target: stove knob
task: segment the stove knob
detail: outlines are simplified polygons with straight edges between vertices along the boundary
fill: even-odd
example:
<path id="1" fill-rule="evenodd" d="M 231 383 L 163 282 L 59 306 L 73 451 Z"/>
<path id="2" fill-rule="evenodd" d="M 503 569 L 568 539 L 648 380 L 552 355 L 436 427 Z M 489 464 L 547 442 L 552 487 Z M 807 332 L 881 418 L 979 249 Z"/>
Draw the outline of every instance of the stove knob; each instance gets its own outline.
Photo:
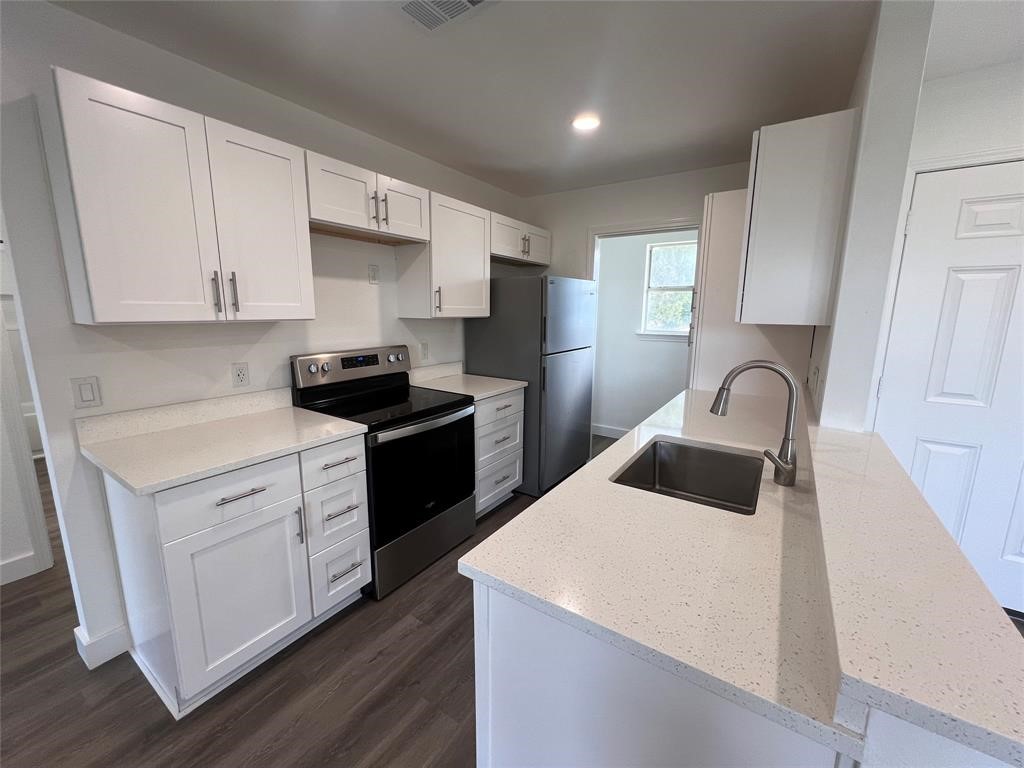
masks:
<path id="1" fill-rule="evenodd" d="M 316 374 L 319 369 L 317 364 L 313 363 L 308 365 L 307 369 L 310 374 Z"/>
<path id="2" fill-rule="evenodd" d="M 323 362 L 320 367 L 321 372 L 325 374 L 331 370 L 331 366 L 329 362 Z"/>
<path id="3" fill-rule="evenodd" d="M 389 354 L 387 358 L 388 362 L 391 363 L 395 363 L 396 361 L 396 355 L 394 354 Z"/>
<path id="4" fill-rule="evenodd" d="M 397 357 L 399 361 L 404 361 L 405 357 L 404 353 L 398 353 Z"/>

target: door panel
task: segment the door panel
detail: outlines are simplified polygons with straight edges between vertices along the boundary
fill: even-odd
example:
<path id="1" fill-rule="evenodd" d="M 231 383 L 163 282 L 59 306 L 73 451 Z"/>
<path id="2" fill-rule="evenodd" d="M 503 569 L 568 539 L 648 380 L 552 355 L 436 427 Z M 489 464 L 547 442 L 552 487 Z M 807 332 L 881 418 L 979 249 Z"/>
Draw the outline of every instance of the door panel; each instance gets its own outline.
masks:
<path id="1" fill-rule="evenodd" d="M 227 281 L 229 317 L 236 320 L 311 319 L 315 317 L 304 158 L 302 149 L 207 117 L 207 131 L 221 261 Z"/>
<path id="2" fill-rule="evenodd" d="M 430 219 L 429 190 L 385 176 L 378 176 L 377 189 L 380 202 L 380 229 L 392 234 L 426 241 L 430 240 Z"/>
<path id="3" fill-rule="evenodd" d="M 490 297 L 490 260 L 488 250 L 490 239 L 490 215 L 488 211 L 456 200 L 431 193 L 431 259 L 432 287 L 435 293 L 435 317 L 483 317 L 489 315 Z"/>
<path id="4" fill-rule="evenodd" d="M 225 318 L 215 307 L 214 271 L 220 269 L 204 123 L 201 115 L 60 69 L 55 74 L 78 222 L 95 322 L 209 321 Z"/>
<path id="5" fill-rule="evenodd" d="M 1021 203 L 1024 198 L 1024 163 L 1016 162 L 920 174 L 916 179 L 908 234 L 906 239 L 879 404 L 877 428 L 997 598 L 1006 607 L 1024 611 L 1024 558 L 1019 556 L 1024 522 L 1020 518 L 1019 484 L 1024 463 L 1024 388 L 1021 272 L 1024 250 Z"/>
<path id="6" fill-rule="evenodd" d="M 296 497 L 178 540 L 163 547 L 175 645 L 179 660 L 181 696 L 188 699 L 243 665 L 312 619 L 306 548 L 300 536 L 301 500 Z"/>
<path id="7" fill-rule="evenodd" d="M 550 233 L 537 227 L 527 226 L 527 247 L 526 260 L 532 263 L 545 264 L 550 264 L 551 237 Z"/>
<path id="8" fill-rule="evenodd" d="M 516 259 L 525 259 L 525 228 L 523 224 L 515 220 L 496 214 L 491 213 L 491 231 L 490 252 L 495 255 Z"/>
<path id="9" fill-rule="evenodd" d="M 542 410 L 540 485 L 543 492 L 587 462 L 590 455 L 591 433 L 591 408 L 593 361 L 593 352 L 590 347 L 544 357 L 542 361 Z"/>
<path id="10" fill-rule="evenodd" d="M 305 151 L 308 181 L 309 215 L 313 220 L 334 224 L 374 230 L 378 229 L 376 212 L 371 197 L 376 190 L 377 173 L 318 154 Z"/>
<path id="11" fill-rule="evenodd" d="M 594 345 L 595 340 L 597 292 L 594 281 L 556 277 L 544 279 L 544 335 L 542 351 L 545 355 Z"/>

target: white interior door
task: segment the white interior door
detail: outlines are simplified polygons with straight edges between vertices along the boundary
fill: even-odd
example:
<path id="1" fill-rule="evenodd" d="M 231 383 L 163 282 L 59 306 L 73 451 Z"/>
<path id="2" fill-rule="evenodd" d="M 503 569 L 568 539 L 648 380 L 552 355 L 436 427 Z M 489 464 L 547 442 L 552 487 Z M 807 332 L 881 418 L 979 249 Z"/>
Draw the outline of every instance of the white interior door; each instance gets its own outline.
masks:
<path id="1" fill-rule="evenodd" d="M 1024 161 L 919 174 L 916 180 L 879 403 L 877 428 L 1000 602 L 1007 607 L 1024 611 L 1024 436 L 1022 362 L 1022 265 L 1024 250 Z"/>
<path id="2" fill-rule="evenodd" d="M 385 176 L 377 175 L 377 190 L 380 208 L 380 230 L 396 235 L 426 241 L 430 240 L 430 224 L 429 193 L 427 189 Z"/>
<path id="3" fill-rule="evenodd" d="M 376 190 L 377 176 L 375 172 L 314 153 L 306 150 L 306 159 L 308 178 L 309 214 L 311 219 L 327 223 L 376 230 L 378 226 L 377 208 L 372 197 Z"/>
<path id="4" fill-rule="evenodd" d="M 226 281 L 229 318 L 239 320 L 313 319 L 315 315 L 304 158 L 303 149 L 206 117 L 217 232 L 222 266 Z"/>
<path id="5" fill-rule="evenodd" d="M 180 666 L 181 695 L 187 699 L 226 676 L 312 619 L 306 547 L 301 538 L 301 498 L 294 497 L 178 540 L 164 547 L 165 568 L 176 650 Z"/>
<path id="6" fill-rule="evenodd" d="M 108 323 L 176 321 L 215 321 L 225 316 L 217 310 L 213 278 L 220 265 L 203 116 L 99 81 L 57 68 L 55 74 L 65 140 L 94 321 Z"/>
<path id="7" fill-rule="evenodd" d="M 440 195 L 431 193 L 431 274 L 435 299 L 435 317 L 486 317 L 489 313 L 490 285 L 490 260 L 488 250 L 490 239 L 490 213 L 484 209 Z"/>

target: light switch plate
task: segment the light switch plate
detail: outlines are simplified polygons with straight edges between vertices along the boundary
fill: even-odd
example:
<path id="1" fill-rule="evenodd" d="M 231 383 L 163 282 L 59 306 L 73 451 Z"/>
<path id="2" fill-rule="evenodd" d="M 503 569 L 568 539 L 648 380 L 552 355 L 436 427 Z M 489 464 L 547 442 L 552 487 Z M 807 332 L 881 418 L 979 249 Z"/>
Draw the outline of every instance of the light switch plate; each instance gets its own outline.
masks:
<path id="1" fill-rule="evenodd" d="M 368 267 L 368 280 L 369 284 L 374 285 L 379 284 L 379 265 L 375 264 L 370 264 Z"/>
<path id="2" fill-rule="evenodd" d="M 75 409 L 97 407 L 102 405 L 102 400 L 99 386 L 98 377 L 93 376 L 70 379 Z"/>

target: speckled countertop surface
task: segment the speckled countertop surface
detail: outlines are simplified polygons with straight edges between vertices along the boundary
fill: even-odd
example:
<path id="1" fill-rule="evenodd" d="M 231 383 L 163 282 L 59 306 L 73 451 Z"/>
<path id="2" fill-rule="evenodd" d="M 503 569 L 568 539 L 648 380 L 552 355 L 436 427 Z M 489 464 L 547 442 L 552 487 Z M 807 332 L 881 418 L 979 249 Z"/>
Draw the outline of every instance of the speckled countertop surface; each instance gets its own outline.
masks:
<path id="1" fill-rule="evenodd" d="M 91 431 L 79 427 L 80 450 L 86 458 L 137 495 L 145 495 L 249 465 L 366 432 L 365 425 L 289 406 L 168 428 L 94 441 L 82 438 Z M 145 410 L 125 413 L 124 420 L 145 421 Z M 100 417 L 109 421 L 111 416 Z"/>
<path id="2" fill-rule="evenodd" d="M 1024 766 L 1024 642 L 972 566 L 879 436 L 810 427 L 810 437 L 840 666 L 842 694 L 1012 764 Z"/>
<path id="3" fill-rule="evenodd" d="M 473 396 L 475 401 L 481 400 L 527 387 L 527 382 L 516 380 L 489 377 L 469 374 L 459 374 L 417 382 L 415 386 Z"/>
<path id="4" fill-rule="evenodd" d="M 726 419 L 707 413 L 714 393 L 690 391 L 681 394 L 461 559 L 460 572 L 820 742 L 857 758 L 863 752 L 862 738 L 832 723 L 839 676 L 805 428 L 801 421 L 796 488 L 775 486 L 770 462 L 765 461 L 756 515 L 745 516 L 612 483 L 610 478 L 656 435 L 668 435 L 753 449 L 778 448 L 786 407 L 781 399 L 734 395 Z"/>

